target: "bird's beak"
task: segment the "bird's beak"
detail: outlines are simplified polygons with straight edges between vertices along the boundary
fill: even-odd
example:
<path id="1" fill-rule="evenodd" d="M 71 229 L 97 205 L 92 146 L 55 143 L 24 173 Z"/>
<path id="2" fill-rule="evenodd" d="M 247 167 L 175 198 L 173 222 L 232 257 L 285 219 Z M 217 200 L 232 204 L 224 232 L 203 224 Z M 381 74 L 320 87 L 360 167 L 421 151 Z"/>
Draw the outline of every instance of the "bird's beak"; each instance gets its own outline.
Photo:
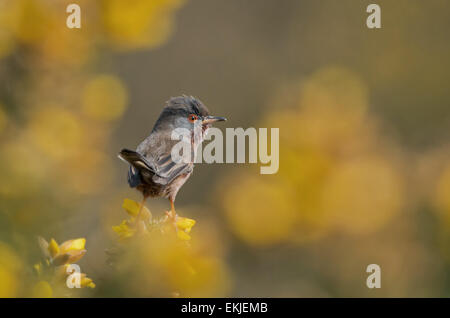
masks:
<path id="1" fill-rule="evenodd" d="M 207 116 L 203 118 L 202 123 L 204 125 L 210 124 L 219 121 L 224 121 L 228 120 L 224 117 L 212 116 Z"/>

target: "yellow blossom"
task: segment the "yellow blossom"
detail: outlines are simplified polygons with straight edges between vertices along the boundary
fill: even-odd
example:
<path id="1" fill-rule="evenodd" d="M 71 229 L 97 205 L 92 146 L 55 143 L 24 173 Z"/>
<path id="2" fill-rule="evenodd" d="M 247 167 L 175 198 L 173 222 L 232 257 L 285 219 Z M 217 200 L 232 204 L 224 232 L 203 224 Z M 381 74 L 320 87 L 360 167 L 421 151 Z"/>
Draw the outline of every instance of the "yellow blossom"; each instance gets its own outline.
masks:
<path id="1" fill-rule="evenodd" d="M 195 220 L 183 217 L 178 217 L 177 220 L 176 224 L 178 228 L 188 233 L 190 232 L 192 227 L 194 226 L 196 222 Z"/>
<path id="2" fill-rule="evenodd" d="M 81 273 L 81 277 L 80 286 L 82 287 L 95 288 L 96 285 L 94 284 L 92 279 L 86 276 L 87 275 L 83 273 L 82 275 Z"/>
<path id="3" fill-rule="evenodd" d="M 66 241 L 60 245 L 60 247 L 61 253 L 65 253 L 71 251 L 75 251 L 84 250 L 85 246 L 86 240 L 85 238 L 77 238 L 79 239 L 74 239 Z"/>
<path id="4" fill-rule="evenodd" d="M 48 245 L 48 250 L 51 256 L 54 257 L 59 253 L 59 247 L 57 243 L 54 239 L 51 239 L 50 243 Z"/>
<path id="5" fill-rule="evenodd" d="M 192 228 L 196 224 L 195 220 L 183 217 L 177 217 L 177 221 L 173 225 L 170 219 L 166 217 L 154 220 L 150 211 L 145 206 L 141 207 L 140 203 L 130 199 L 125 199 L 122 206 L 131 218 L 128 220 L 124 220 L 118 225 L 112 227 L 114 232 L 119 235 L 119 239 L 121 240 L 129 238 L 133 236 L 137 233 L 144 233 L 149 234 L 151 230 L 156 230 L 167 233 L 176 229 L 177 236 L 180 240 L 185 241 L 192 239 L 189 234 Z M 139 220 L 139 224 L 136 224 L 136 219 L 139 213 L 140 207 L 141 209 Z"/>
<path id="6" fill-rule="evenodd" d="M 192 228 L 195 224 L 196 222 L 195 220 L 183 217 L 178 217 L 176 222 L 177 230 L 177 237 L 184 241 L 190 240 L 191 238 L 189 234 Z"/>
<path id="7" fill-rule="evenodd" d="M 68 240 L 59 245 L 53 238 L 48 242 L 39 236 L 38 241 L 45 258 L 45 263 L 46 267 L 41 263 L 35 264 L 34 268 L 39 276 L 42 276 L 45 269 L 50 267 L 53 268 L 52 272 L 52 279 L 56 281 L 64 281 L 64 279 L 68 274 L 67 269 L 70 264 L 73 264 L 79 260 L 86 254 L 87 250 L 85 249 L 86 239 L 84 238 L 80 238 Z M 83 273 L 81 273 L 82 280 L 81 283 L 81 287 L 86 287 L 95 288 L 95 283 Z M 45 286 L 35 286 L 37 290 L 45 289 Z"/>
<path id="8" fill-rule="evenodd" d="M 124 199 L 123 205 L 122 206 L 130 216 L 135 217 L 138 215 L 139 211 L 140 204 L 137 202 L 133 200 L 129 199 Z M 150 211 L 146 208 L 148 207 L 143 206 L 141 212 L 140 219 L 144 221 L 150 221 L 152 216 Z"/>
<path id="9" fill-rule="evenodd" d="M 118 234 L 120 239 L 125 239 L 131 237 L 135 234 L 136 230 L 130 227 L 129 223 L 127 220 L 123 220 L 120 225 L 114 226 L 112 226 L 112 229 Z"/>
<path id="10" fill-rule="evenodd" d="M 123 220 L 120 224 L 116 226 L 111 226 L 114 232 L 119 235 L 119 239 L 123 240 L 131 237 L 138 232 L 142 233 L 148 233 L 146 224 L 149 225 L 152 220 L 152 216 L 150 211 L 144 206 L 133 200 L 129 199 L 124 199 L 122 206 L 131 218 L 128 220 Z M 136 219 L 140 211 L 139 220 L 139 224 L 136 224 Z"/>
<path id="11" fill-rule="evenodd" d="M 51 239 L 50 243 L 48 243 L 48 251 L 51 257 L 52 262 L 56 265 L 60 265 L 73 263 L 77 261 L 83 257 L 86 252 L 85 248 L 84 250 L 85 241 L 84 237 L 79 239 L 69 240 L 59 245 L 57 243 L 54 239 Z M 41 247 L 46 245 L 41 244 Z M 39 240 L 43 240 L 42 238 Z"/>

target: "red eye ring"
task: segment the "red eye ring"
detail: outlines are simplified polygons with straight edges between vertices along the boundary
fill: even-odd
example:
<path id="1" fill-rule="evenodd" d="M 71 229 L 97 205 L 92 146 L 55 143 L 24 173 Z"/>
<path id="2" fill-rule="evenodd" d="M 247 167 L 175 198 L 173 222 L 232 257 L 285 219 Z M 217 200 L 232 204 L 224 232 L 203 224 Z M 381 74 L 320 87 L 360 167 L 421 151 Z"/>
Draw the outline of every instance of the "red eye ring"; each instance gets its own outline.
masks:
<path id="1" fill-rule="evenodd" d="M 198 116 L 194 114 L 190 114 L 188 117 L 188 120 L 193 123 L 198 119 Z"/>

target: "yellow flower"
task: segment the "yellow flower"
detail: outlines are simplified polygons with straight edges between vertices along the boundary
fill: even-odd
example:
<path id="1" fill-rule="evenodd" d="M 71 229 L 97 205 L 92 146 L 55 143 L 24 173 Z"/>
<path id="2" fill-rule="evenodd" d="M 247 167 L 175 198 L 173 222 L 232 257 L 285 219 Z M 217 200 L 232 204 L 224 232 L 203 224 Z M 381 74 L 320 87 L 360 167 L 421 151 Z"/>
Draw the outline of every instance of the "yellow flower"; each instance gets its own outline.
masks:
<path id="1" fill-rule="evenodd" d="M 37 275 L 40 276 L 42 272 L 42 264 L 40 263 L 36 263 L 38 264 L 34 264 L 33 266 L 35 270 Z"/>
<path id="2" fill-rule="evenodd" d="M 128 220 L 123 220 L 118 226 L 111 226 L 114 232 L 119 235 L 119 240 L 127 239 L 133 236 L 137 233 L 144 233 L 149 234 L 151 229 L 156 229 L 164 233 L 171 231 L 175 228 L 177 233 L 178 238 L 184 241 L 190 240 L 191 238 L 189 234 L 192 228 L 196 224 L 195 220 L 183 217 L 178 217 L 174 227 L 173 222 L 169 222 L 170 218 L 164 218 L 153 220 L 151 212 L 143 205 L 142 209 L 140 203 L 130 199 L 124 199 L 122 207 L 132 217 Z M 139 213 L 140 207 L 141 209 L 139 220 L 139 224 L 136 224 L 136 219 Z"/>
<path id="3" fill-rule="evenodd" d="M 38 240 L 42 251 L 46 259 L 47 268 L 51 267 L 55 269 L 51 271 L 52 273 L 53 279 L 61 281 L 61 278 L 65 278 L 70 273 L 67 273 L 67 267 L 81 259 L 86 254 L 87 250 L 85 249 L 86 239 L 84 238 L 80 238 L 68 240 L 59 245 L 53 238 L 48 242 L 40 236 Z M 82 273 L 81 287 L 87 287 L 94 288 L 95 286 L 92 280 L 86 276 L 86 274 Z M 39 276 L 41 276 L 44 270 L 42 262 L 34 265 L 34 267 Z M 39 290 L 43 288 L 48 289 L 44 286 L 35 286 Z"/>
<path id="4" fill-rule="evenodd" d="M 129 223 L 127 220 L 123 220 L 120 225 L 114 226 L 112 226 L 113 231 L 117 233 L 118 234 L 120 239 L 125 239 L 131 237 L 135 234 L 136 230 L 135 229 L 130 227 Z"/>
<path id="5" fill-rule="evenodd" d="M 183 217 L 178 217 L 176 222 L 176 226 L 178 230 L 177 233 L 178 238 L 179 238 L 184 241 L 192 239 L 191 238 L 189 234 L 192 228 L 195 224 L 196 222 L 195 220 Z"/>
<path id="6" fill-rule="evenodd" d="M 137 202 L 133 200 L 129 199 L 124 199 L 123 205 L 122 206 L 130 216 L 135 217 L 138 215 L 139 211 L 140 204 Z M 143 206 L 141 211 L 140 220 L 145 221 L 151 221 L 152 214 L 151 213 L 145 206 Z"/>
<path id="7" fill-rule="evenodd" d="M 189 233 L 190 232 L 192 227 L 194 226 L 196 222 L 195 220 L 183 217 L 178 217 L 176 224 L 179 229 L 183 230 L 187 233 Z"/>
<path id="8" fill-rule="evenodd" d="M 70 251 L 77 251 L 84 250 L 85 246 L 86 240 L 85 238 L 77 238 L 79 239 L 74 239 L 66 241 L 60 245 L 60 252 L 62 253 L 66 253 Z"/>
<path id="9" fill-rule="evenodd" d="M 80 282 L 81 287 L 95 288 L 96 285 L 95 284 L 92 279 L 87 277 L 85 273 L 81 274 L 81 284 Z"/>
<path id="10" fill-rule="evenodd" d="M 48 245 L 48 252 L 51 258 L 51 262 L 57 265 L 70 264 L 76 262 L 82 258 L 86 252 L 84 248 L 85 244 L 85 238 L 80 238 L 78 239 L 70 240 L 66 241 L 59 246 L 53 238 Z M 45 240 L 41 238 L 40 240 L 42 240 L 45 242 Z M 40 246 L 44 245 L 45 247 L 45 243 Z"/>
<path id="11" fill-rule="evenodd" d="M 59 247 L 57 243 L 54 239 L 51 239 L 50 243 L 48 245 L 48 251 L 50 254 L 50 255 L 52 258 L 56 256 L 59 252 Z"/>
<path id="12" fill-rule="evenodd" d="M 150 222 L 152 222 L 152 215 L 150 211 L 144 206 L 141 207 L 140 203 L 130 199 L 124 199 L 122 207 L 128 214 L 131 218 L 128 220 L 123 220 L 120 224 L 116 226 L 112 226 L 113 231 L 119 235 L 120 240 L 126 239 L 131 237 L 138 232 L 148 233 L 147 229 L 147 225 L 150 225 Z M 139 213 L 140 207 L 141 209 L 138 226 L 135 221 L 135 220 Z"/>

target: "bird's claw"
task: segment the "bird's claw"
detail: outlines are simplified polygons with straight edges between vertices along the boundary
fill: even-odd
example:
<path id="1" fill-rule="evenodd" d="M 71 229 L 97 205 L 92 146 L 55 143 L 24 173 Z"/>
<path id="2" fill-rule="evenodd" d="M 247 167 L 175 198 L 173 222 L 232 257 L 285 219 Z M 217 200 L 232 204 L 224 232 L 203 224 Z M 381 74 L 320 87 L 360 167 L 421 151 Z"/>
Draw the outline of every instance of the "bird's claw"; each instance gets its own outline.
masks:
<path id="1" fill-rule="evenodd" d="M 166 211 L 165 213 L 167 217 L 167 219 L 171 221 L 176 231 L 178 230 L 176 223 L 178 218 L 178 214 L 177 216 L 176 212 L 172 211 Z"/>

